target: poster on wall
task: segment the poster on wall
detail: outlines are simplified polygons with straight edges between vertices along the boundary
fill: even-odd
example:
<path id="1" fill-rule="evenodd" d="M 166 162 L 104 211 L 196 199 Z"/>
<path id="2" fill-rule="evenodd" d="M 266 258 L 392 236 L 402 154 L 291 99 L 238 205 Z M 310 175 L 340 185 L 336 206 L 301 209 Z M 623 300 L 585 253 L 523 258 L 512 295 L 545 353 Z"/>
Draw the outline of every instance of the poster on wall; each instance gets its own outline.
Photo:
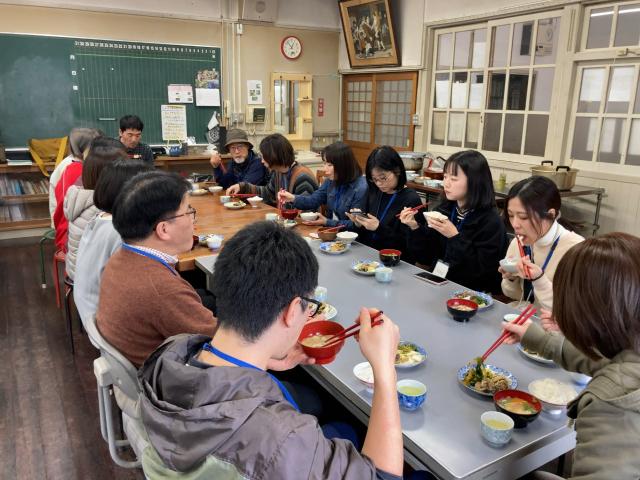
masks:
<path id="1" fill-rule="evenodd" d="M 193 87 L 188 84 L 169 84 L 167 88 L 168 90 L 168 103 L 193 103 Z"/>
<path id="2" fill-rule="evenodd" d="M 196 106 L 220 106 L 220 90 L 216 88 L 217 89 L 201 88 L 196 88 Z"/>
<path id="3" fill-rule="evenodd" d="M 161 114 L 162 136 L 163 141 L 184 141 L 187 137 L 187 130 L 186 107 L 183 105 L 161 105 Z"/>
<path id="4" fill-rule="evenodd" d="M 247 80 L 247 104 L 254 105 L 262 105 L 262 80 Z"/>

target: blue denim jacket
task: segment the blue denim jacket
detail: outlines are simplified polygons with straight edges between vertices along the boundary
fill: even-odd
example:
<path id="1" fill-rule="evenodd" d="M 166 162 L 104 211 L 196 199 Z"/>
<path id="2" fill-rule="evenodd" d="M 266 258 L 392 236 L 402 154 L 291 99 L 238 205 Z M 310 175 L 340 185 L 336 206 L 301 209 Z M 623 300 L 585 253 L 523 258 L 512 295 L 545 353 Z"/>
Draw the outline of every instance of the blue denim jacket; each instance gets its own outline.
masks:
<path id="1" fill-rule="evenodd" d="M 345 212 L 349 212 L 352 208 L 358 208 L 363 209 L 368 188 L 365 176 L 360 176 L 355 180 L 348 184 L 336 187 L 335 182 L 328 179 L 324 181 L 320 188 L 310 195 L 296 196 L 293 207 L 304 210 L 313 210 L 317 209 L 322 205 L 327 205 L 327 226 L 343 225 L 348 228 L 353 228 L 353 223 L 346 217 Z M 338 220 L 333 219 L 334 212 Z"/>

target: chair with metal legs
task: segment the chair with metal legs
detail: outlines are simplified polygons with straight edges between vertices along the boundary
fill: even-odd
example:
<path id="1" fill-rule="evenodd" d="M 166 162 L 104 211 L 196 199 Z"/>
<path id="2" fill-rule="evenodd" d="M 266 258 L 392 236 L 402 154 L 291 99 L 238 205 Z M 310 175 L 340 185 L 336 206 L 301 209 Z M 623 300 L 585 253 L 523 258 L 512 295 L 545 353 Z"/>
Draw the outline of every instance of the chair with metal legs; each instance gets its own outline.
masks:
<path id="1" fill-rule="evenodd" d="M 48 239 L 52 241 L 55 239 L 55 229 L 49 229 L 45 231 L 39 242 L 40 254 L 41 283 L 42 288 L 44 289 L 47 287 L 46 280 L 45 264 L 44 249 L 44 245 Z"/>

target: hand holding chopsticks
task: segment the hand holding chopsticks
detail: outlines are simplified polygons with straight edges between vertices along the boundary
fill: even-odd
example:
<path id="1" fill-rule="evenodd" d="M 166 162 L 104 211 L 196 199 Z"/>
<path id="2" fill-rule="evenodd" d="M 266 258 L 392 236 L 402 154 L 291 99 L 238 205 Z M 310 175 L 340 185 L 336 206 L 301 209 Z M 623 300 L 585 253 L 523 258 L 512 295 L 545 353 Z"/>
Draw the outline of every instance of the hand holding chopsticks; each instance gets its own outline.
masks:
<path id="1" fill-rule="evenodd" d="M 511 324 L 522 325 L 532 317 L 536 312 L 536 310 L 530 303 Z M 483 363 L 487 359 L 489 355 L 499 347 L 512 333 L 508 331 L 504 331 L 500 336 L 482 356 L 481 358 Z"/>
<path id="2" fill-rule="evenodd" d="M 420 210 L 428 206 L 429 204 L 429 202 L 411 208 L 410 211 L 412 211 L 414 214 Z M 403 212 L 396 214 L 396 218 L 400 218 L 400 217 L 402 213 Z"/>
<path id="3" fill-rule="evenodd" d="M 351 326 L 347 328 L 335 335 L 329 338 L 323 346 L 323 347 L 332 346 L 350 337 L 359 333 L 360 327 L 360 323 L 356 323 Z M 383 323 L 383 319 L 379 318 L 383 315 L 383 311 L 378 311 L 377 313 L 371 316 L 371 326 L 374 327 Z"/>
<path id="4" fill-rule="evenodd" d="M 526 256 L 522 242 L 519 235 L 516 235 L 517 242 L 519 250 L 520 256 L 523 260 L 527 257 Z M 532 277 L 530 269 L 528 265 L 525 265 L 525 274 L 526 272 L 525 278 L 527 279 L 531 279 Z"/>

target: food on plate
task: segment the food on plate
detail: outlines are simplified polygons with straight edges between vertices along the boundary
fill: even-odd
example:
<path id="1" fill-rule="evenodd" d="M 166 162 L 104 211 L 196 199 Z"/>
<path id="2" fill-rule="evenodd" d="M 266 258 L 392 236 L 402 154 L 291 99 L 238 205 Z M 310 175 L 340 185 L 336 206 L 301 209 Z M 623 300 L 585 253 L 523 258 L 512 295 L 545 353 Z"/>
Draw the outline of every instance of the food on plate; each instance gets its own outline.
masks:
<path id="1" fill-rule="evenodd" d="M 537 397 L 542 401 L 556 405 L 566 405 L 577 396 L 577 392 L 570 384 L 549 378 L 542 379 L 533 381 L 529 386 L 530 393 Z"/>
<path id="2" fill-rule="evenodd" d="M 505 410 L 515 414 L 528 415 L 537 413 L 538 411 L 532 403 L 522 398 L 508 396 L 497 401 L 497 404 Z"/>
<path id="3" fill-rule="evenodd" d="M 466 305 L 456 304 L 458 305 L 454 305 L 450 308 L 452 308 L 459 311 L 472 311 L 475 309 Z"/>
<path id="4" fill-rule="evenodd" d="M 326 313 L 329 309 L 330 307 L 328 303 L 322 302 L 318 308 L 316 312 L 316 315 L 318 315 Z"/>
<path id="5" fill-rule="evenodd" d="M 345 243 L 339 242 L 331 242 L 326 248 L 327 251 L 332 252 L 340 252 L 345 251 L 347 247 Z"/>
<path id="6" fill-rule="evenodd" d="M 412 364 L 416 364 L 422 362 L 424 359 L 424 355 L 419 351 L 417 346 L 413 344 L 409 343 L 398 344 L 395 361 L 395 365 Z"/>
<path id="7" fill-rule="evenodd" d="M 447 216 L 438 211 L 427 211 L 429 212 L 424 212 L 424 215 L 426 219 L 434 219 L 440 221 L 442 221 L 447 220 Z"/>
<path id="8" fill-rule="evenodd" d="M 354 267 L 355 270 L 362 273 L 375 273 L 376 268 L 380 265 L 379 263 L 375 261 L 370 261 L 372 262 L 361 262 L 357 263 Z"/>
<path id="9" fill-rule="evenodd" d="M 232 208 L 241 208 L 247 205 L 244 202 L 240 201 L 232 201 L 224 204 L 225 207 Z"/>
<path id="10" fill-rule="evenodd" d="M 315 347 L 315 348 L 324 346 L 328 342 L 326 341 L 334 335 L 315 334 L 304 339 L 300 343 L 305 346 L 310 347 Z"/>
<path id="11" fill-rule="evenodd" d="M 469 290 L 465 290 L 455 294 L 454 297 L 456 298 L 470 300 L 476 303 L 480 308 L 488 306 L 487 301 L 482 297 L 477 294 L 477 292 Z"/>
<path id="12" fill-rule="evenodd" d="M 468 386 L 478 391 L 488 393 L 492 393 L 510 388 L 509 380 L 504 376 L 493 372 L 485 366 L 480 356 L 475 359 L 475 366 L 469 369 L 463 380 L 464 385 Z"/>

